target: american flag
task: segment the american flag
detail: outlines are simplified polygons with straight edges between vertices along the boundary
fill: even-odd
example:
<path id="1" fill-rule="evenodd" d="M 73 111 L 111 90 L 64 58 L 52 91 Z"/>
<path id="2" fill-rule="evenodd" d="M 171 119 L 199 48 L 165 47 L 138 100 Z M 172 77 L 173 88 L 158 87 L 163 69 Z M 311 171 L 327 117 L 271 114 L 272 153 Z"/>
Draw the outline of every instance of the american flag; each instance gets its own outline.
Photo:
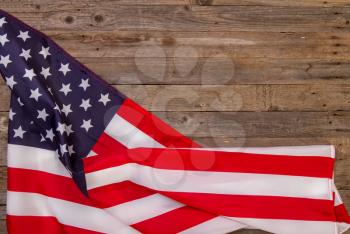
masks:
<path id="1" fill-rule="evenodd" d="M 333 146 L 322 145 L 314 146 L 256 148 L 204 148 L 178 132 L 106 83 L 98 76 L 68 54 L 48 37 L 5 12 L 0 11 L 0 72 L 11 92 L 8 131 L 8 172 L 7 223 L 9 233 L 219 233 L 226 233 L 245 228 L 258 228 L 269 232 L 290 234 L 301 233 L 329 234 L 342 233 L 349 228 L 350 218 L 334 185 L 333 172 L 335 153 Z"/>

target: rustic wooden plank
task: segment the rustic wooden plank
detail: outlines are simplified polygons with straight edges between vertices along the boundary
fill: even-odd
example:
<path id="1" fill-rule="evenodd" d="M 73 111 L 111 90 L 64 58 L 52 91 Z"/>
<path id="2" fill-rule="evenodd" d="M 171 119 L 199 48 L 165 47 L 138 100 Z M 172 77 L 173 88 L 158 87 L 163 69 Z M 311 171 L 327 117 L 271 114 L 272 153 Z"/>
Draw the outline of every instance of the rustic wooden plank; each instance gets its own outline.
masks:
<path id="1" fill-rule="evenodd" d="M 274 111 L 278 110 L 283 111 L 283 110 L 294 111 L 304 111 L 321 110 L 325 111 L 340 110 L 347 110 L 350 106 L 350 86 L 346 85 L 339 86 L 327 85 L 269 85 L 266 92 L 267 96 L 266 105 L 268 109 Z"/>
<path id="2" fill-rule="evenodd" d="M 62 31 L 57 29 L 53 31 L 43 31 L 57 42 L 74 56 L 79 57 L 135 57 L 135 54 L 145 57 L 164 57 L 164 52 L 167 57 L 204 57 L 221 56 L 236 58 L 256 57 L 261 58 L 318 58 L 316 59 L 337 58 L 347 59 L 350 52 L 349 46 L 350 33 L 346 32 L 244 32 L 240 31 L 228 32 L 224 31 L 216 32 L 192 32 L 148 31 L 144 30 L 132 31 L 110 31 L 106 32 L 102 31 Z M 163 53 L 157 51 L 157 46 L 162 47 Z M 147 47 L 151 47 L 147 52 Z"/>
<path id="3" fill-rule="evenodd" d="M 348 136 L 350 132 L 348 122 L 349 124 L 350 113 L 345 111 L 341 112 L 154 112 L 167 122 L 185 135 L 195 137 L 204 137 L 208 136 L 217 137 L 300 137 L 341 136 Z"/>
<path id="4" fill-rule="evenodd" d="M 124 5 L 128 6 L 147 5 L 189 5 L 212 6 L 268 6 L 272 7 L 277 6 L 314 6 L 331 7 L 350 6 L 349 2 L 346 0 L 332 0 L 328 1 L 320 0 L 293 0 L 286 0 L 282 1 L 274 0 L 234 0 L 236 1 L 228 0 L 158 0 L 154 1 L 144 0 L 120 0 L 116 1 L 110 0 L 104 0 L 102 4 L 113 4 L 113 6 L 117 6 Z M 20 0 L 2 0 L 2 5 L 7 8 L 16 9 L 22 9 L 22 11 L 29 12 L 35 10 L 40 10 L 42 5 L 47 5 L 49 1 L 43 0 L 28 0 L 24 2 Z M 60 5 L 64 4 L 68 5 L 72 4 L 72 1 L 63 0 L 58 2 L 51 2 L 51 6 Z M 87 4 L 95 3 L 97 1 L 91 0 L 80 0 L 79 3 L 84 6 Z"/>
<path id="5" fill-rule="evenodd" d="M 97 2 L 94 0 L 82 0 L 76 1 L 66 0 L 62 0 L 55 2 L 44 0 L 28 0 L 24 1 L 20 0 L 2 0 L 1 3 L 3 8 L 10 9 L 8 8 L 15 9 L 20 9 L 24 12 L 40 11 L 44 5 L 44 9 L 53 9 L 60 6 L 64 9 L 70 9 L 73 4 L 76 8 L 79 4 L 82 8 L 91 4 L 95 4 Z M 177 5 L 194 4 L 198 4 L 194 2 L 191 3 L 187 0 L 158 0 L 154 1 L 144 0 L 117 0 L 119 1 L 111 0 L 103 0 L 102 4 L 110 6 L 127 6 L 150 5 Z M 340 0 L 331 0 L 335 2 Z"/>
<path id="6" fill-rule="evenodd" d="M 199 86 L 195 85 L 149 85 L 145 86 L 129 85 L 118 85 L 117 88 L 125 94 L 151 111 L 264 111 L 268 110 L 279 111 L 315 111 L 350 110 L 350 85 L 203 85 Z"/>
<path id="7" fill-rule="evenodd" d="M 1 219 L 0 222 L 0 233 L 5 233 L 3 234 L 7 233 L 7 229 L 6 222 L 4 219 Z"/>
<path id="8" fill-rule="evenodd" d="M 233 110 L 236 111 L 240 110 L 253 111 L 257 110 L 260 111 L 266 110 L 264 101 L 266 100 L 265 87 L 261 86 L 240 85 L 236 86 L 213 86 L 209 85 L 201 86 L 193 86 L 177 85 L 173 86 L 155 85 L 120 85 L 116 86 L 113 86 L 151 111 L 177 111 L 181 110 L 192 111 L 229 111 Z M 6 85 L 2 85 L 0 88 L 0 111 L 7 111 L 9 104 L 9 91 Z"/>
<path id="9" fill-rule="evenodd" d="M 350 62 L 346 61 L 332 61 L 290 60 L 286 61 L 275 59 L 267 60 L 251 59 L 236 59 L 236 60 L 217 58 L 201 59 L 196 63 L 191 62 L 190 59 L 183 59 L 184 63 L 174 62 L 169 59 L 139 58 L 136 63 L 134 58 L 85 58 L 79 60 L 88 67 L 98 74 L 110 84 L 203 84 L 225 85 L 232 84 L 324 84 L 350 84 Z"/>
<path id="10" fill-rule="evenodd" d="M 192 4 L 196 4 L 206 6 L 245 6 L 249 5 L 256 6 L 268 6 L 272 7 L 277 6 L 288 6 L 292 7 L 299 6 L 320 6 L 324 7 L 343 6 L 350 6 L 349 2 L 346 0 L 333 0 L 329 1 L 319 0 L 295 0 L 297 1 L 289 0 L 280 1 L 278 0 L 234 0 L 236 1 L 228 0 L 190 0 Z"/>
<path id="11" fill-rule="evenodd" d="M 337 110 L 350 111 L 350 85 L 117 85 L 112 87 L 114 87 L 150 111 L 250 111 L 333 111 Z M 0 85 L 0 111 L 8 111 L 9 105 L 9 89 L 4 85 Z"/>
<path id="12" fill-rule="evenodd" d="M 350 6 L 349 2 L 346 0 L 332 0 L 328 1 L 320 0 L 293 0 L 286 0 L 282 1 L 274 0 L 234 0 L 236 1 L 228 0 L 158 0 L 154 1 L 144 0 L 120 0 L 116 1 L 110 0 L 104 0 L 102 4 L 113 4 L 114 6 L 125 5 L 129 6 L 144 5 L 189 5 L 212 6 L 268 6 L 272 7 L 277 6 L 320 6 L 324 7 L 345 6 Z M 20 0 L 2 0 L 2 5 L 6 6 L 6 8 L 18 9 L 19 8 L 24 11 L 41 10 L 41 5 L 45 5 L 49 2 L 45 0 L 28 0 L 24 2 Z M 50 3 L 53 5 L 63 4 L 68 5 L 72 4 L 72 1 L 63 0 L 55 3 Z M 86 4 L 90 4 L 96 2 L 93 0 L 80 0 L 79 3 L 83 5 Z"/>
<path id="13" fill-rule="evenodd" d="M 281 31 L 311 32 L 349 31 L 348 17 L 350 8 L 346 7 L 334 7 L 330 8 L 320 7 L 297 7 L 281 6 L 276 7 L 264 6 L 218 6 L 214 7 L 200 6 L 168 6 L 164 5 L 148 6 L 122 6 L 115 7 L 107 3 L 102 4 L 96 2 L 94 3 L 82 5 L 78 3 L 74 4 L 51 5 L 49 4 L 41 5 L 39 10 L 35 8 L 32 12 L 24 12 L 19 8 L 12 9 L 11 5 L 3 7 L 4 9 L 37 28 L 43 30 L 61 29 L 69 31 L 80 30 L 107 30 L 154 30 L 183 31 L 270 31 L 276 32 Z"/>
<path id="14" fill-rule="evenodd" d="M 328 84 L 349 84 L 350 76 L 350 67 L 348 61 L 324 61 L 295 59 L 295 60 L 272 59 L 268 60 L 261 59 L 225 59 L 219 58 L 199 59 L 192 69 L 193 61 L 190 59 L 182 59 L 185 65 L 178 64 L 171 59 L 139 58 L 135 62 L 135 58 L 120 58 L 115 59 L 103 58 L 91 59 L 93 58 L 85 58 L 80 60 L 104 79 L 113 84 L 218 84 L 304 84 L 313 84 L 317 83 Z"/>
<path id="15" fill-rule="evenodd" d="M 332 113 L 312 112 L 299 113 L 287 112 L 280 113 L 274 112 L 259 113 L 249 112 L 236 113 L 222 112 L 214 112 L 210 113 L 206 112 L 178 112 L 167 113 L 157 112 L 157 114 L 180 131 L 208 146 L 262 146 L 285 145 L 324 144 L 333 144 L 337 145 L 337 149 L 343 145 L 348 145 L 348 124 L 349 112 L 336 112 Z M 7 113 L 3 111 L 0 115 L 0 165 L 6 165 L 6 155 L 7 123 Z M 337 151 L 337 155 L 344 155 L 349 154 L 347 151 Z"/>
<path id="16" fill-rule="evenodd" d="M 246 145 L 255 145 L 252 139 L 250 144 L 244 144 L 244 140 L 252 138 L 266 138 L 266 142 L 273 145 L 277 144 L 271 138 L 287 138 L 282 143 L 286 143 L 290 142 L 297 145 L 301 143 L 298 138 L 302 139 L 306 138 L 315 139 L 308 141 L 308 144 L 324 144 L 324 139 L 349 138 L 349 124 L 350 112 L 342 112 L 261 112 L 241 112 L 237 113 L 231 112 L 156 112 L 157 115 L 184 134 L 193 138 L 205 138 L 202 142 L 207 144 L 211 142 L 220 146 L 224 145 L 229 146 L 241 144 Z M 5 165 L 5 160 L 7 128 L 7 113 L 2 112 L 0 115 L 0 124 L 1 153 L 2 165 Z M 337 144 L 342 144 L 347 145 L 343 141 Z M 329 143 L 336 144 L 335 140 Z M 237 143 L 235 139 L 240 139 Z"/>
<path id="17" fill-rule="evenodd" d="M 7 182 L 7 171 L 6 167 L 2 166 L 0 166 L 1 171 L 0 172 L 0 206 L 2 206 L 6 204 L 6 200 Z"/>

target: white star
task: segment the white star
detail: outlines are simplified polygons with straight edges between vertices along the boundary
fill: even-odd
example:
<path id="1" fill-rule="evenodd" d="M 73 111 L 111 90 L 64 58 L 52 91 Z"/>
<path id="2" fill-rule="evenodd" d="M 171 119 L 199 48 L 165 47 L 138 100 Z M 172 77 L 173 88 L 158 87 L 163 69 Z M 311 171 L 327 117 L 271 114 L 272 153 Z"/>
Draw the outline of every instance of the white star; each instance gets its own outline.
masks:
<path id="1" fill-rule="evenodd" d="M 25 73 L 23 77 L 29 78 L 32 82 L 32 78 L 36 76 L 36 74 L 35 74 L 33 69 L 29 69 L 31 70 L 25 68 Z"/>
<path id="2" fill-rule="evenodd" d="M 82 99 L 82 102 L 80 106 L 81 107 L 82 107 L 86 112 L 88 108 L 91 107 L 90 103 L 90 99 L 84 100 L 86 99 Z"/>
<path id="3" fill-rule="evenodd" d="M 59 111 L 57 112 L 61 112 L 61 111 L 58 105 L 56 103 L 55 106 L 53 109 Z"/>
<path id="4" fill-rule="evenodd" d="M 1 27 L 6 23 L 8 22 L 4 19 L 7 19 L 4 17 L 0 19 L 0 27 Z"/>
<path id="5" fill-rule="evenodd" d="M 72 125 L 65 125 L 65 130 L 68 136 L 75 131 L 72 130 Z"/>
<path id="6" fill-rule="evenodd" d="M 11 110 L 13 109 L 10 109 L 9 112 L 9 119 L 12 120 L 13 120 L 13 116 L 14 117 L 16 113 Z"/>
<path id="7" fill-rule="evenodd" d="M 65 124 L 64 123 L 62 124 L 63 123 L 58 123 L 58 126 L 56 130 L 57 131 L 62 135 L 64 134 L 65 130 Z"/>
<path id="8" fill-rule="evenodd" d="M 64 93 L 64 94 L 66 97 L 68 93 L 72 91 L 70 88 L 70 84 L 65 85 L 65 84 L 62 83 L 62 87 L 59 91 Z"/>
<path id="9" fill-rule="evenodd" d="M 47 56 L 50 55 L 51 55 L 49 51 L 49 47 L 45 48 L 43 45 L 42 48 L 40 52 L 38 53 L 42 55 L 43 55 L 43 56 L 45 60 Z"/>
<path id="10" fill-rule="evenodd" d="M 73 150 L 73 145 L 69 145 L 68 148 L 69 155 L 71 155 L 75 153 L 74 148 Z"/>
<path id="11" fill-rule="evenodd" d="M 61 111 L 62 112 L 67 116 L 68 116 L 68 114 L 72 112 L 71 108 L 71 104 L 67 105 L 64 105 L 64 103 Z"/>
<path id="12" fill-rule="evenodd" d="M 0 64 L 4 65 L 5 69 L 6 68 L 8 64 L 12 62 L 9 57 L 9 55 L 5 56 L 5 57 L 1 55 L 0 58 Z"/>
<path id="13" fill-rule="evenodd" d="M 64 76 L 70 71 L 71 71 L 69 68 L 69 63 L 65 64 L 61 63 L 61 66 L 59 70 L 60 71 L 64 74 Z"/>
<path id="14" fill-rule="evenodd" d="M 86 80 L 82 79 L 81 82 L 82 83 L 78 86 L 84 89 L 85 92 L 86 90 L 90 85 L 88 82 L 88 79 L 84 79 Z"/>
<path id="15" fill-rule="evenodd" d="M 14 81 L 14 76 L 10 76 L 12 77 L 5 77 L 6 81 L 6 85 L 8 85 L 12 90 L 14 86 L 14 85 L 18 83 Z"/>
<path id="16" fill-rule="evenodd" d="M 82 123 L 81 128 L 84 128 L 86 131 L 87 133 L 88 131 L 91 127 L 93 127 L 92 123 L 91 125 L 91 119 L 88 120 L 83 120 L 83 125 Z"/>
<path id="17" fill-rule="evenodd" d="M 22 47 L 22 53 L 18 56 L 25 57 L 23 58 L 27 61 L 30 57 L 31 59 L 30 50 L 31 49 L 26 50 L 25 51 Z"/>
<path id="18" fill-rule="evenodd" d="M 109 101 L 111 101 L 109 98 L 109 94 L 108 93 L 104 95 L 102 93 L 101 96 L 99 100 L 100 103 L 101 101 L 104 105 L 105 107 L 106 105 Z"/>
<path id="19" fill-rule="evenodd" d="M 53 93 L 51 87 L 47 88 L 50 94 L 53 96 Z"/>
<path id="20" fill-rule="evenodd" d="M 51 129 L 47 130 L 46 131 L 46 138 L 51 139 L 49 140 L 53 141 L 54 135 L 53 130 Z"/>
<path id="21" fill-rule="evenodd" d="M 18 36 L 16 37 L 20 38 L 25 42 L 27 39 L 32 38 L 28 35 L 28 31 L 22 32 L 20 29 L 20 32 Z"/>
<path id="22" fill-rule="evenodd" d="M 19 97 L 18 96 L 17 101 L 20 105 L 21 106 L 23 106 L 24 105 Z"/>
<path id="23" fill-rule="evenodd" d="M 7 41 L 8 43 L 9 41 L 7 38 L 7 34 L 3 34 L 5 35 L 0 35 L 0 43 L 3 47 Z"/>
<path id="24" fill-rule="evenodd" d="M 40 142 L 42 142 L 46 141 L 44 136 L 41 134 L 40 133 L 41 138 Z"/>
<path id="25" fill-rule="evenodd" d="M 48 114 L 47 113 L 45 108 L 42 109 L 44 110 L 39 111 L 38 109 L 38 115 L 37 119 L 41 118 L 42 119 L 45 121 L 46 121 L 46 118 L 50 115 Z"/>
<path id="26" fill-rule="evenodd" d="M 48 76 L 51 76 L 50 69 L 50 67 L 44 68 L 43 66 L 41 71 L 40 74 L 45 77 L 46 80 Z"/>
<path id="27" fill-rule="evenodd" d="M 14 129 L 15 134 L 14 132 L 14 138 L 18 137 L 22 139 L 23 139 L 23 135 L 26 131 L 23 130 L 21 126 L 20 126 L 16 129 Z"/>
<path id="28" fill-rule="evenodd" d="M 68 153 L 67 149 L 67 145 L 66 144 L 62 144 L 62 146 L 60 143 L 60 149 L 61 155 L 65 155 L 63 154 Z"/>
<path id="29" fill-rule="evenodd" d="M 38 100 L 38 98 L 43 95 L 41 94 L 40 93 L 38 88 L 34 90 L 31 89 L 30 92 L 31 90 L 31 94 L 29 98 L 32 98 L 36 100 L 37 102 Z"/>

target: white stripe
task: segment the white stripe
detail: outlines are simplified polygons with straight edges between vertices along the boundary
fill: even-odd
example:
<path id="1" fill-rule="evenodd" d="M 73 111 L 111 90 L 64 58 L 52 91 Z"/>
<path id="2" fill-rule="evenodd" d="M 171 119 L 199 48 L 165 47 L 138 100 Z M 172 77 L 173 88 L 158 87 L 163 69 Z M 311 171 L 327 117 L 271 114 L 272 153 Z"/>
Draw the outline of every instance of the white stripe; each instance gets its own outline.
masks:
<path id="1" fill-rule="evenodd" d="M 110 208 L 104 209 L 108 212 L 114 216 L 117 217 L 126 224 L 130 225 L 152 218 L 170 211 L 185 206 L 180 203 L 159 194 L 155 194 L 146 197 L 128 202 Z"/>
<path id="2" fill-rule="evenodd" d="M 86 157 L 90 157 L 98 155 L 95 153 L 95 152 L 91 150 Z"/>
<path id="3" fill-rule="evenodd" d="M 213 234 L 211 233 L 219 234 L 223 234 L 232 232 L 246 227 L 246 225 L 242 223 L 236 221 L 234 222 L 228 218 L 221 217 L 217 217 L 208 221 L 201 223 L 190 228 L 185 230 L 179 233 L 184 234 Z"/>
<path id="4" fill-rule="evenodd" d="M 57 155 L 55 151 L 32 147 L 12 144 L 8 144 L 8 167 L 14 168 L 18 168 L 36 170 L 50 173 L 67 177 L 71 177 L 67 170 L 59 160 Z"/>
<path id="5" fill-rule="evenodd" d="M 243 147 L 221 148 L 191 148 L 189 149 L 204 150 L 220 151 L 231 152 L 238 152 L 258 154 L 279 155 L 284 156 L 282 155 L 291 156 L 318 156 L 329 157 L 334 158 L 334 145 L 313 145 L 311 146 L 303 146 L 269 147 Z"/>
<path id="6" fill-rule="evenodd" d="M 115 115 L 109 123 L 105 130 L 105 133 L 113 138 L 128 148 L 146 147 L 163 148 L 165 147 L 159 143 L 149 136 L 124 119 L 118 115 Z"/>
<path id="7" fill-rule="evenodd" d="M 269 232 L 283 234 L 333 234 L 337 233 L 337 228 L 335 222 L 327 221 L 314 221 L 290 220 L 266 219 L 244 218 L 232 218 L 232 219 L 249 225 Z"/>
<path id="8" fill-rule="evenodd" d="M 110 215 L 106 212 L 104 210 L 63 200 L 45 196 L 40 194 L 8 191 L 7 196 L 7 214 L 19 216 L 49 216 L 56 217 L 59 222 L 63 224 L 76 227 L 99 232 L 108 233 L 139 233 L 139 232 Z"/>
<path id="9" fill-rule="evenodd" d="M 342 200 L 338 191 L 334 184 L 333 185 L 333 190 L 335 194 L 334 205 L 337 206 L 343 204 Z"/>
<path id="10" fill-rule="evenodd" d="M 339 234 L 346 232 L 350 227 L 350 224 L 342 222 L 343 223 L 337 223 L 337 227 L 338 231 Z"/>
<path id="11" fill-rule="evenodd" d="M 275 175 L 266 174 L 246 173 L 216 172 L 172 170 L 159 169 L 131 163 L 86 174 L 87 188 L 91 189 L 105 185 L 116 183 L 128 180 L 140 185 L 156 190 L 163 191 L 190 192 L 224 194 L 257 195 L 298 197 L 324 199 L 332 200 L 332 195 L 331 180 L 326 178 L 320 178 L 297 176 Z"/>

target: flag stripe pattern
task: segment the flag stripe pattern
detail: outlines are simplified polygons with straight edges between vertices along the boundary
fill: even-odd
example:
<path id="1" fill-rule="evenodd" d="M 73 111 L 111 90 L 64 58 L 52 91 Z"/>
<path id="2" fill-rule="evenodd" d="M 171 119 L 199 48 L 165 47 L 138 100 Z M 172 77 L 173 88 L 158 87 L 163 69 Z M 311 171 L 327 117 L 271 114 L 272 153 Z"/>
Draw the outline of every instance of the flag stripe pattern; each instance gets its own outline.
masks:
<path id="1" fill-rule="evenodd" d="M 270 203 L 270 206 L 264 207 L 266 209 L 261 209 L 263 213 L 258 217 L 253 217 L 256 218 L 266 217 L 268 212 L 267 208 L 271 209 L 272 205 L 278 205 L 279 201 L 280 202 L 291 205 L 288 208 L 293 208 L 292 204 L 296 204 L 299 202 L 293 202 L 293 197 L 297 200 L 298 198 L 300 202 L 298 206 L 302 204 L 306 204 L 312 206 L 314 206 L 309 203 L 317 202 L 314 204 L 317 211 L 322 206 L 326 209 L 321 212 L 323 217 L 318 217 L 316 218 L 315 214 L 311 215 L 307 218 L 306 216 L 302 217 L 302 215 L 309 215 L 307 214 L 300 214 L 300 209 L 296 212 L 289 210 L 285 210 L 281 212 L 285 215 L 290 215 L 294 214 L 299 215 L 299 217 L 293 216 L 283 218 L 288 219 L 305 219 L 311 221 L 304 221 L 303 223 L 294 220 L 290 223 L 297 222 L 299 225 L 292 225 L 299 229 L 301 227 L 305 232 L 314 230 L 314 225 L 319 225 L 320 221 L 322 224 L 320 230 L 322 229 L 325 234 L 331 229 L 333 233 L 337 228 L 332 221 L 335 219 L 333 210 L 334 208 L 334 202 L 332 196 L 332 164 L 332 160 L 334 160 L 334 148 L 331 146 L 311 146 L 309 147 L 292 147 L 252 148 L 244 148 L 222 149 L 219 150 L 223 151 L 242 151 L 249 154 L 243 155 L 248 157 L 251 156 L 258 156 L 262 157 L 266 156 L 270 157 L 274 157 L 287 160 L 291 158 L 293 160 L 302 160 L 305 158 L 317 160 L 322 159 L 318 162 L 324 161 L 327 165 L 330 161 L 329 168 L 329 173 L 320 177 L 324 177 L 322 184 L 323 185 L 317 184 L 318 189 L 324 189 L 324 193 L 322 192 L 318 194 L 313 194 L 309 198 L 307 192 L 300 194 L 288 195 L 277 197 L 276 198 L 276 194 L 264 194 L 267 195 L 272 195 L 261 197 L 261 188 L 255 195 L 259 196 L 253 197 L 254 194 L 249 194 L 249 196 L 245 198 L 252 207 L 257 208 L 253 204 L 262 204 L 263 199 L 272 199 L 270 200 L 276 203 Z M 108 157 L 112 155 L 106 155 L 106 152 L 101 152 L 102 154 L 104 153 L 105 159 L 112 159 L 110 160 L 105 160 L 105 169 L 103 166 L 102 160 L 99 159 L 104 156 L 98 155 L 83 160 L 86 166 L 84 169 L 88 171 L 87 176 L 87 182 L 88 186 L 94 187 L 98 185 L 94 185 L 95 181 L 89 180 L 90 176 L 98 175 L 99 172 L 104 171 L 105 178 L 100 180 L 103 183 L 99 185 L 101 191 L 106 184 L 115 184 L 119 183 L 124 178 L 119 178 L 119 179 L 115 176 L 110 180 L 107 178 L 109 174 L 108 170 L 112 171 L 113 169 L 120 170 L 120 161 L 116 167 L 112 161 L 115 160 L 115 157 Z M 182 193 L 180 194 L 177 192 L 174 199 L 182 201 L 186 204 L 191 204 L 191 206 L 196 207 L 196 205 L 183 200 L 182 199 L 184 195 L 192 198 L 196 197 L 197 198 L 192 200 L 196 200 L 199 199 L 199 195 L 208 195 L 207 193 L 203 194 L 194 193 L 191 191 L 193 193 L 187 194 Z M 299 177 L 301 177 L 304 183 L 307 176 L 312 180 L 312 183 L 316 181 L 314 176 L 309 175 L 302 174 L 310 172 L 301 172 Z M 154 116 L 142 118 L 144 123 L 153 121 L 160 121 Z M 135 149 L 128 150 L 129 154 L 137 153 L 148 150 L 143 148 L 139 148 Z M 269 221 L 274 220 L 270 223 L 280 224 L 276 221 L 282 218 L 280 217 L 269 217 Z M 130 126 L 129 132 L 141 131 L 141 129 L 134 126 Z M 108 139 L 112 138 L 118 141 L 118 134 L 111 134 Z M 214 199 L 212 198 L 205 201 L 203 198 L 199 204 L 206 204 Z M 263 228 L 265 224 L 258 218 L 258 223 L 262 226 L 257 228 Z M 164 194 L 164 189 L 161 193 L 169 197 L 174 197 L 168 192 Z M 99 161 L 99 165 L 95 167 L 93 161 L 95 159 Z M 155 154 L 159 153 L 163 149 L 158 149 L 156 150 L 152 150 L 153 153 L 156 152 Z M 217 223 L 217 227 L 220 227 L 221 223 L 225 227 L 225 221 Z M 222 198 L 215 194 L 215 200 L 222 200 Z M 123 174 L 115 171 L 111 173 L 116 175 Z M 272 231 L 271 228 L 272 227 L 277 225 L 271 225 L 269 229 L 265 229 L 263 230 Z M 161 135 L 165 133 L 158 130 L 157 134 Z M 204 210 L 209 210 L 213 213 L 216 213 L 209 208 L 202 209 Z M 143 162 L 138 161 L 138 166 L 145 163 Z M 289 233 L 295 233 L 295 230 L 289 230 Z M 89 165 L 96 168 L 90 170 Z M 214 150 L 212 149 L 196 149 L 199 150 Z M 234 228 L 235 224 L 232 223 L 230 227 Z M 166 150 L 166 153 L 169 153 L 173 150 Z M 281 184 L 285 184 L 286 181 L 281 181 Z M 106 137 L 101 137 L 101 140 L 108 138 Z M 272 177 L 279 177 L 282 175 L 276 175 Z M 246 219 L 252 222 L 255 221 L 251 219 Z M 182 150 L 176 149 L 177 153 Z M 136 119 L 132 119 L 129 123 L 134 121 Z M 210 221 L 205 221 L 202 225 L 205 225 L 205 223 Z M 198 228 L 200 228 L 201 225 L 197 224 Z M 136 159 L 132 156 L 128 158 Z M 166 159 L 164 163 L 169 163 Z M 296 181 L 296 186 L 300 186 Z M 315 209 L 310 207 L 310 211 Z M 144 178 L 144 176 L 140 176 L 139 178 Z M 289 184 L 288 188 L 289 187 L 294 187 Z M 250 213 L 257 214 L 254 211 Z M 329 212 L 324 213 L 327 209 Z M 284 154 L 280 153 L 282 152 L 287 152 Z M 255 179 L 257 175 L 254 173 Z M 160 176 L 160 178 L 164 178 L 164 176 Z M 310 188 L 310 184 L 306 186 Z M 254 203 L 254 199 L 257 199 L 255 203 Z M 116 114 L 119 115 L 119 110 Z M 123 173 L 124 176 L 128 173 Z M 242 193 L 247 192 L 247 189 Z M 238 229 L 241 226 L 237 225 Z M 143 139 L 136 139 L 141 141 Z M 267 154 L 264 155 L 265 150 Z M 282 189 L 285 193 L 287 191 Z M 216 193 L 219 191 L 215 189 Z M 253 223 L 249 225 L 254 226 Z M 155 218 L 152 219 L 156 222 Z M 150 143 L 153 145 L 156 143 Z M 188 146 L 184 146 L 185 149 Z M 185 154 L 181 154 L 182 157 Z M 186 171 L 186 177 L 188 174 Z M 272 176 L 269 173 L 268 176 Z M 277 192 L 274 189 L 273 192 Z M 224 208 L 227 205 L 223 205 Z M 216 216 L 211 219 L 215 219 Z M 325 220 L 322 222 L 319 220 Z M 123 109 L 123 106 L 120 108 Z M 290 176 L 285 177 L 289 178 Z M 179 198 L 180 195 L 182 198 Z M 273 214 L 276 215 L 276 212 Z M 233 228 L 230 231 L 234 230 Z M 116 119 L 120 119 L 119 117 Z M 192 153 L 195 151 L 191 151 Z M 91 171 L 95 170 L 95 172 Z M 319 202 L 319 204 L 315 204 Z M 248 210 L 244 210 L 247 212 Z M 327 226 L 327 228 L 323 227 Z M 155 130 L 151 131 L 154 132 Z"/>
<path id="2" fill-rule="evenodd" d="M 171 127 L 107 84 L 94 73 L 74 59 L 49 38 L 5 12 L 0 11 L 0 71 L 11 91 L 11 106 L 9 117 L 7 220 L 9 233 L 25 233 L 29 230 L 34 233 L 224 233 L 244 228 L 256 228 L 275 233 L 291 234 L 298 233 L 337 234 L 349 229 L 349 217 L 333 181 L 335 149 L 331 146 L 278 147 L 262 148 L 203 148 Z"/>

